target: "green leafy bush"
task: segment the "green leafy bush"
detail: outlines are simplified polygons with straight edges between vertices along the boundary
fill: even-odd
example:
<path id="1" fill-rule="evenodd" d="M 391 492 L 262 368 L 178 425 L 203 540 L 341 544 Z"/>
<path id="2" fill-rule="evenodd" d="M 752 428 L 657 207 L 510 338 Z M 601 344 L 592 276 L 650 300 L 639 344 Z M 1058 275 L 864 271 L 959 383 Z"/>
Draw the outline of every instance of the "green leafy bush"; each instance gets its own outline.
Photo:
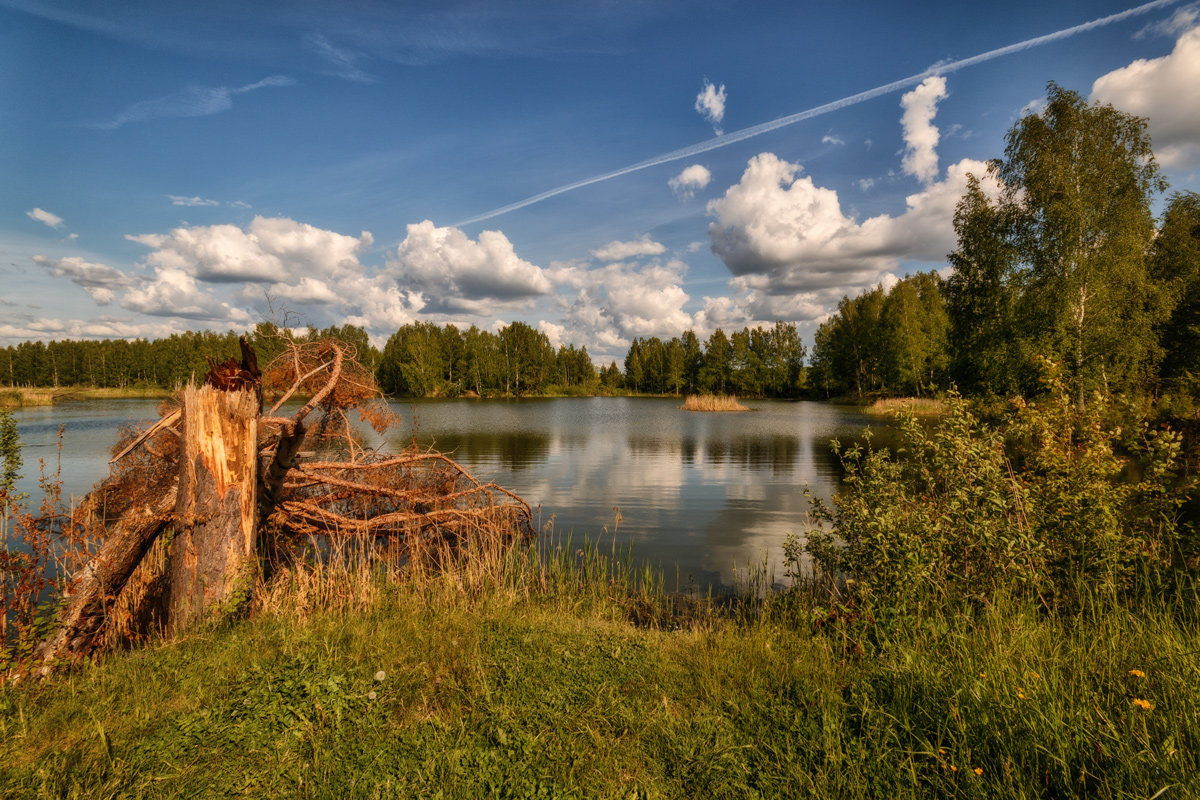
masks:
<path id="1" fill-rule="evenodd" d="M 933 428 L 909 414 L 900 416 L 901 443 L 896 452 L 857 444 L 838 451 L 847 474 L 832 509 L 816 508 L 816 516 L 833 526 L 810 533 L 807 549 L 825 575 L 852 578 L 859 595 L 894 604 L 933 599 L 990 598 L 999 591 L 1035 593 L 1047 605 L 1070 604 L 1085 590 L 1130 591 L 1140 578 L 1160 579 L 1197 566 L 1197 547 L 1193 532 L 1179 521 L 1179 510 L 1196 483 L 1180 476 L 1180 438 L 1175 432 L 1138 421 L 1132 436 L 1115 423 L 1111 397 L 1098 393 L 1083 408 L 1070 398 L 1053 364 L 1047 364 L 1047 394 L 1035 404 L 1016 399 L 996 424 L 983 423 L 960 396 L 949 397 L 946 416 Z"/>

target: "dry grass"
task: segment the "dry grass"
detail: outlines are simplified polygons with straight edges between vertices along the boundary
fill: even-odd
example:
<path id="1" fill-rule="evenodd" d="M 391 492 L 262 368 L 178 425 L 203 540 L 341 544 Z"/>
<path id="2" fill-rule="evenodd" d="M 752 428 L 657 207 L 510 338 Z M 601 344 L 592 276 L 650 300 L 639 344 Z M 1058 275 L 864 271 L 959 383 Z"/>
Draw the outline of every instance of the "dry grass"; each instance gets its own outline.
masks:
<path id="1" fill-rule="evenodd" d="M 682 408 L 689 411 L 716 412 L 750 411 L 748 407 L 739 402 L 736 396 L 732 395 L 688 395 Z"/>
<path id="2" fill-rule="evenodd" d="M 0 407 L 14 408 L 34 406 L 45 406 L 68 400 L 165 398 L 172 395 L 171 391 L 158 388 L 40 387 L 0 387 Z"/>
<path id="3" fill-rule="evenodd" d="M 893 416 L 898 413 L 909 412 L 919 416 L 942 416 L 946 410 L 944 401 L 933 398 L 908 398 L 878 398 L 870 405 L 865 408 L 866 412 L 874 415 L 885 416 Z"/>

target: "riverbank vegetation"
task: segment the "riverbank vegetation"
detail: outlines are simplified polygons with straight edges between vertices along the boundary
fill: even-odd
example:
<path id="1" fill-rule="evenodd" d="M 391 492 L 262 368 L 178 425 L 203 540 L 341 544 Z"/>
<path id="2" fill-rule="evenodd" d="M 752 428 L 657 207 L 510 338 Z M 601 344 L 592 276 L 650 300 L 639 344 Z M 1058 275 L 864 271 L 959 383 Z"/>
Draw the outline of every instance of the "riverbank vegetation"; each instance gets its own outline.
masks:
<path id="1" fill-rule="evenodd" d="M 683 410 L 703 412 L 732 412 L 749 411 L 748 407 L 741 403 L 735 395 L 688 395 L 682 407 Z"/>

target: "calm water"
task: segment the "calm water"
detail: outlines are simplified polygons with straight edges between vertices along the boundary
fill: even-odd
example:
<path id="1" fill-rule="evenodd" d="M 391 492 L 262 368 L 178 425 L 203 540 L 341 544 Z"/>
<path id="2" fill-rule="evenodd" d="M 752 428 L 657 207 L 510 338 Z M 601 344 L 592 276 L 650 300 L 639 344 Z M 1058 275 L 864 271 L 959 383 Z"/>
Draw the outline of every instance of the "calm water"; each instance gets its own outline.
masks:
<path id="1" fill-rule="evenodd" d="M 574 398 L 512 401 L 451 400 L 396 403 L 403 427 L 380 445 L 397 450 L 415 435 L 418 442 L 449 453 L 478 477 L 510 488 L 541 509 L 541 523 L 551 522 L 556 536 L 617 538 L 618 546 L 633 544 L 635 556 L 665 567 L 671 589 L 677 573 L 681 586 L 728 584 L 750 564 L 780 564 L 786 534 L 803 530 L 807 507 L 803 487 L 829 500 L 840 476 L 827 444 L 833 437 L 847 439 L 879 421 L 846 408 L 811 402 L 749 401 L 750 413 L 708 414 L 681 411 L 677 400 L 649 398 Z M 35 494 L 38 458 L 55 467 L 58 426 L 64 425 L 62 472 L 67 493 L 80 496 L 107 473 L 108 453 L 122 425 L 156 419 L 156 401 L 120 400 L 82 402 L 15 411 L 25 451 L 24 490 Z"/>

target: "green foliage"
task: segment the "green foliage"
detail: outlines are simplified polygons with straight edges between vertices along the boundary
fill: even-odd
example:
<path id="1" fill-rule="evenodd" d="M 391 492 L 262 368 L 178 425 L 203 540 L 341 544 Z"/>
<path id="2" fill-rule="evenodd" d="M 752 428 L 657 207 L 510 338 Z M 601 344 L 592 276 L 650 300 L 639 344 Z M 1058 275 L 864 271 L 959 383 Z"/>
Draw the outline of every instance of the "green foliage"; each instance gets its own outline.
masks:
<path id="1" fill-rule="evenodd" d="M 1138 580 L 1169 581 L 1179 564 L 1195 564 L 1200 552 L 1192 532 L 1178 522 L 1178 511 L 1196 485 L 1179 475 L 1180 439 L 1176 433 L 1137 422 L 1133 434 L 1112 423 L 1111 399 L 1100 393 L 1083 410 L 1071 399 L 1057 370 L 1049 366 L 1045 398 L 1037 403 L 1016 402 L 997 424 L 983 423 L 957 395 L 951 395 L 946 416 L 932 428 L 910 415 L 901 416 L 898 452 L 855 445 L 840 452 L 847 475 L 832 512 L 818 508 L 819 515 L 834 525 L 836 533 L 818 531 L 811 534 L 808 548 L 825 574 L 852 576 L 862 594 L 884 607 L 974 597 L 991 598 L 1002 592 L 1032 593 L 1049 605 L 1073 604 L 1084 586 L 1103 586 L 1121 595 L 1133 591 Z"/>
<path id="2" fill-rule="evenodd" d="M 811 386 L 825 396 L 851 394 L 861 398 L 870 394 L 929 396 L 945 388 L 949 364 L 948 321 L 941 280 L 936 273 L 917 273 L 900 281 L 886 292 L 880 285 L 853 298 L 845 297 L 839 304 L 837 313 L 818 328 L 813 349 Z"/>
<path id="3" fill-rule="evenodd" d="M 1167 389 L 1200 397 L 1200 195 L 1193 192 L 1183 192 L 1171 196 L 1150 259 L 1151 274 L 1158 282 L 1171 313 L 1162 323 L 1159 333 L 1163 354 L 1160 376 Z"/>

